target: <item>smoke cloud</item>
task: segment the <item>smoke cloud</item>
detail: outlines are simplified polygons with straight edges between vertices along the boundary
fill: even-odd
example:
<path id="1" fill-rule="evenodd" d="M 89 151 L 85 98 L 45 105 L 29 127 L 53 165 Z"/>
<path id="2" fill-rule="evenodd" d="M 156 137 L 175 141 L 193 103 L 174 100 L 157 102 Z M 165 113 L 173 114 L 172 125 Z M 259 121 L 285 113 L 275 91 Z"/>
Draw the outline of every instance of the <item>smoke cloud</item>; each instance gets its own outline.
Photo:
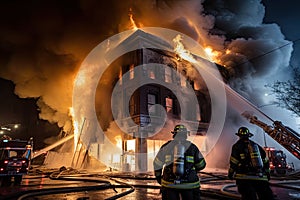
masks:
<path id="1" fill-rule="evenodd" d="M 15 93 L 22 98 L 37 98 L 40 111 L 40 118 L 47 120 L 52 123 L 57 123 L 59 127 L 63 127 L 66 131 L 70 130 L 71 124 L 69 109 L 72 105 L 72 95 L 73 83 L 81 63 L 90 51 L 102 41 L 119 32 L 128 29 L 129 25 L 128 13 L 131 8 L 137 24 L 169 28 L 185 33 L 204 46 L 209 46 L 218 53 L 216 59 L 220 64 L 224 65 L 230 74 L 229 84 L 236 90 L 251 101 L 260 104 L 263 100 L 256 96 L 263 89 L 261 80 L 269 80 L 281 70 L 288 65 L 292 50 L 292 45 L 281 47 L 289 42 L 284 37 L 278 24 L 263 24 L 264 8 L 260 0 L 249 1 L 229 0 L 198 1 L 194 0 L 179 1 L 175 0 L 135 0 L 125 1 L 113 0 L 107 1 L 85 0 L 46 0 L 42 2 L 34 0 L 24 1 L 11 1 L 1 1 L 0 6 L 1 29 L 0 34 L 0 77 L 11 80 L 15 83 Z M 269 54 L 273 49 L 278 49 Z"/>

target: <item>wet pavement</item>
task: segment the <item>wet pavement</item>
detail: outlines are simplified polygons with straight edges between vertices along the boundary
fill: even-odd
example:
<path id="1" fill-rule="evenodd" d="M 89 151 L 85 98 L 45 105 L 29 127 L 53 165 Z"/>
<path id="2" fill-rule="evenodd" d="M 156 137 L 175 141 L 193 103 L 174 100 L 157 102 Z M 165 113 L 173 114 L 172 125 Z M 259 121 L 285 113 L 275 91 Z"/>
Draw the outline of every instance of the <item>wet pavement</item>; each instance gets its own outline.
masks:
<path id="1" fill-rule="evenodd" d="M 24 176 L 21 185 L 17 186 L 13 184 L 0 188 L 0 199 L 37 200 L 82 200 L 86 199 L 93 200 L 109 199 L 144 200 L 148 199 L 153 200 L 161 199 L 160 189 L 154 178 L 151 174 L 138 174 L 130 173 L 108 172 L 93 172 L 70 170 L 60 171 L 57 169 L 35 169 L 28 175 Z M 215 199 L 238 199 L 239 195 L 237 192 L 234 181 L 227 179 L 225 171 L 205 172 L 200 173 L 201 181 L 201 185 L 202 199 L 212 200 Z M 300 183 L 298 175 L 291 177 L 274 177 L 271 183 L 273 191 L 277 199 L 283 200 L 300 199 Z"/>

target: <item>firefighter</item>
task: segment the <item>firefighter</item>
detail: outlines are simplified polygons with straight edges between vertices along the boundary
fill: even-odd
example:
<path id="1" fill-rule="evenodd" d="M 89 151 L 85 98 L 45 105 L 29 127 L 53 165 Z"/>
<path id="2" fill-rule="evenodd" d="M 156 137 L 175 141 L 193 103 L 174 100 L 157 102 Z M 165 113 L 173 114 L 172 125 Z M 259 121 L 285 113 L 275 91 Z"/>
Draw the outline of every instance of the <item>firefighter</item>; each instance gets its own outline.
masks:
<path id="1" fill-rule="evenodd" d="M 155 172 L 155 176 L 158 183 L 162 186 L 161 191 L 163 200 L 175 200 L 179 199 L 200 200 L 200 181 L 197 172 L 205 168 L 206 164 L 205 160 L 201 153 L 196 145 L 187 140 L 187 137 L 189 132 L 184 125 L 176 125 L 173 131 L 170 132 L 173 134 L 173 139 L 163 144 L 155 158 L 153 163 Z"/>
<path id="2" fill-rule="evenodd" d="M 239 140 L 232 146 L 230 161 L 230 167 L 228 171 L 228 176 L 231 180 L 235 179 L 238 191 L 241 195 L 241 200 L 256 200 L 257 198 L 261 200 L 274 200 L 273 193 L 269 185 L 270 173 L 269 165 L 269 161 L 263 148 L 256 143 L 249 139 L 253 135 L 248 128 L 244 127 L 240 127 L 235 135 L 239 136 Z"/>

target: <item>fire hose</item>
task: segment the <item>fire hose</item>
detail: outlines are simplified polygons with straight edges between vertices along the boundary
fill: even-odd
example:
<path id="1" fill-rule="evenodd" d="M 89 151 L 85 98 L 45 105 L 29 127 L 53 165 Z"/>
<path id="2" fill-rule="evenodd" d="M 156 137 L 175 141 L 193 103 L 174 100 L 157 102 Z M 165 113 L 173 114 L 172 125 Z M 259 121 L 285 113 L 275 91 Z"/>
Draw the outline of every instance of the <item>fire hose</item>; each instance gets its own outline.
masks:
<path id="1" fill-rule="evenodd" d="M 127 179 L 140 180 L 150 181 L 154 181 L 156 179 L 152 176 L 140 175 L 128 174 L 130 175 L 118 174 L 91 174 L 89 173 L 83 174 L 77 171 L 64 170 L 66 171 L 55 171 L 50 174 L 49 178 L 55 180 L 76 181 L 80 181 L 97 183 L 97 185 L 88 186 L 70 187 L 51 188 L 45 189 L 39 189 L 24 191 L 19 192 L 10 196 L 6 196 L 4 199 L 14 197 L 14 199 L 23 200 L 30 197 L 46 195 L 76 192 L 89 191 L 98 191 L 103 190 L 112 189 L 116 192 L 116 188 L 127 188 L 128 190 L 107 198 L 105 198 L 110 200 L 117 199 L 123 197 L 135 191 L 135 188 L 140 188 L 161 189 L 160 185 L 152 184 L 129 184 Z M 223 186 L 220 190 L 207 189 L 201 189 L 201 196 L 205 197 L 209 197 L 217 199 L 221 198 L 230 200 L 231 199 L 239 199 L 239 195 L 234 191 L 230 191 L 228 188 L 235 187 L 235 184 L 228 184 Z M 212 181 L 228 180 L 226 176 L 221 175 L 217 175 L 212 173 L 201 172 L 201 173 L 211 177 L 202 178 L 200 182 L 204 183 Z M 299 188 L 292 187 L 278 182 L 276 183 L 269 183 L 274 187 L 279 187 L 291 189 L 299 191 Z M 283 183 L 292 183 L 291 181 L 285 182 Z M 112 185 L 112 182 L 117 183 Z M 300 181 L 295 181 L 298 183 Z"/>

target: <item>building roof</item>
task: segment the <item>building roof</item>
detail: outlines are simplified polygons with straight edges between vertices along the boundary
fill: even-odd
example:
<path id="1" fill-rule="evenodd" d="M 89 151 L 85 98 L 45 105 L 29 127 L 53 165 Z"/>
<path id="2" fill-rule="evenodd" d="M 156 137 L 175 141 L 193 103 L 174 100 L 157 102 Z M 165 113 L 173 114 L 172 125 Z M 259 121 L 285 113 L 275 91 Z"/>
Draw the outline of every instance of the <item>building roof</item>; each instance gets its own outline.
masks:
<path id="1" fill-rule="evenodd" d="M 149 33 L 147 33 L 140 29 L 138 29 L 122 41 L 116 48 L 123 47 L 130 47 L 134 49 L 149 48 L 165 49 L 166 50 L 173 51 L 173 46 L 169 43 L 161 38 Z"/>

